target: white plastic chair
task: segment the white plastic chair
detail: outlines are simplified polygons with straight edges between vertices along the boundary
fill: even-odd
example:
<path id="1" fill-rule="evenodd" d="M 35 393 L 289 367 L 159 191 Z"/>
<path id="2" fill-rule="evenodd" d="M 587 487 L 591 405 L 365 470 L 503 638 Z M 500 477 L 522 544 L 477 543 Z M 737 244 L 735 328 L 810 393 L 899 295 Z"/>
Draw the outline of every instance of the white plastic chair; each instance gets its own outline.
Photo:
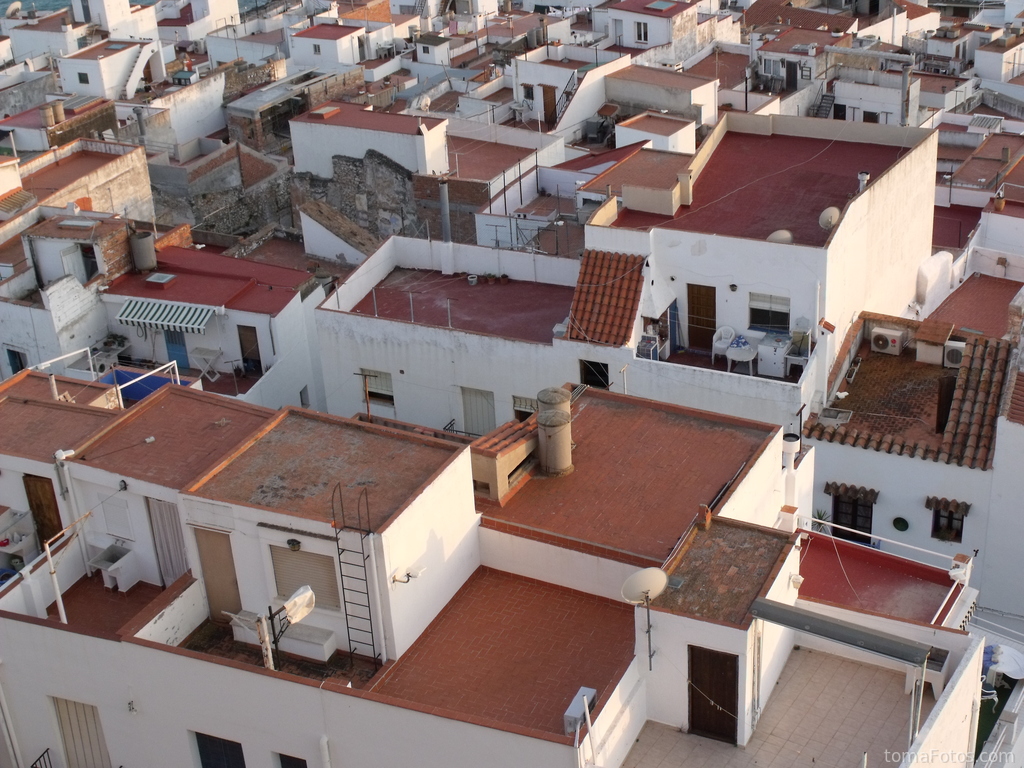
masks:
<path id="1" fill-rule="evenodd" d="M 724 355 L 736 336 L 735 330 L 727 326 L 723 326 L 716 331 L 713 338 L 712 357 L 712 363 L 714 364 L 715 360 L 718 355 Z"/>

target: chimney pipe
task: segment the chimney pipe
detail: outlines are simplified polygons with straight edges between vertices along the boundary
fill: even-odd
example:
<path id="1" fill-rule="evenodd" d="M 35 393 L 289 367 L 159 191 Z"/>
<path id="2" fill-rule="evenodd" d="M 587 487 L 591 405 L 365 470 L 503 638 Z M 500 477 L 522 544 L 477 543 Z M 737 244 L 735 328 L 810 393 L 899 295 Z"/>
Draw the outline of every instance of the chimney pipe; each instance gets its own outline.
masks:
<path id="1" fill-rule="evenodd" d="M 795 467 L 796 459 L 800 449 L 800 435 L 796 433 L 785 433 L 783 437 L 783 465 L 785 472 L 785 478 L 784 505 L 796 508 L 796 472 Z"/>
<path id="2" fill-rule="evenodd" d="M 1010 162 L 1011 154 L 1009 146 L 1004 146 L 1001 153 L 1002 163 L 1007 164 Z"/>
<path id="3" fill-rule="evenodd" d="M 39 110 L 45 128 L 52 127 L 56 124 L 55 123 L 53 111 L 49 104 L 45 104 L 39 108 Z"/>
<path id="4" fill-rule="evenodd" d="M 442 178 L 439 183 L 439 199 L 441 218 L 442 240 L 447 243 L 452 241 L 451 232 L 450 209 L 449 197 L 448 178 Z"/>
<path id="5" fill-rule="evenodd" d="M 537 415 L 538 431 L 538 455 L 542 471 L 549 476 L 556 477 L 567 475 L 573 471 L 572 456 L 571 415 L 561 410 L 546 410 Z"/>
<path id="6" fill-rule="evenodd" d="M 858 172 L 858 178 L 859 186 L 858 193 L 862 193 L 865 189 L 870 179 L 870 173 L 865 171 Z"/>
<path id="7" fill-rule="evenodd" d="M 571 395 L 566 389 L 557 387 L 543 389 L 539 392 L 537 398 L 539 407 L 537 412 L 559 411 L 570 415 L 570 407 Z"/>
<path id="8" fill-rule="evenodd" d="M 59 396 L 56 382 L 55 375 L 51 374 L 49 376 L 49 383 L 52 399 L 56 401 L 59 400 Z"/>
<path id="9" fill-rule="evenodd" d="M 63 100 L 57 100 L 49 103 L 53 113 L 55 123 L 62 123 L 65 119 L 65 110 Z"/>

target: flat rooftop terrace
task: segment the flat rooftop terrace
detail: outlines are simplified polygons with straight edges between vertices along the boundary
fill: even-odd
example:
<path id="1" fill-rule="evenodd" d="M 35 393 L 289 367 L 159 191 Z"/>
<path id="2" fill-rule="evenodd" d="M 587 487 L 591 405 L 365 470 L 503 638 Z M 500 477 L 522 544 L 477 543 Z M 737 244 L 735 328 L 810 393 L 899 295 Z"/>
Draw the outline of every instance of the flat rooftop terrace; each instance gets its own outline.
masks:
<path id="1" fill-rule="evenodd" d="M 614 223 L 615 227 L 641 229 L 659 227 L 735 237 L 763 240 L 776 230 L 786 229 L 792 232 L 796 244 L 821 247 L 826 243 L 829 233 L 818 225 L 819 213 L 831 206 L 843 208 L 858 189 L 858 172 L 867 171 L 875 180 L 908 151 L 903 147 L 776 135 L 768 136 L 729 132 L 722 139 L 695 184 L 693 206 L 680 206 L 674 217 L 624 209 Z"/>
<path id="2" fill-rule="evenodd" d="M 467 279 L 434 271 L 396 268 L 353 308 L 352 312 L 439 327 L 444 327 L 526 341 L 551 344 L 553 337 L 553 327 L 569 315 L 574 287 L 512 280 L 505 284 L 498 282 L 490 285 L 481 275 L 477 286 L 471 286 Z"/>
<path id="3" fill-rule="evenodd" d="M 597 689 L 595 717 L 634 658 L 634 607 L 481 566 L 405 654 L 371 688 L 376 693 L 428 707 L 437 715 L 454 715 L 479 724 L 571 743 L 563 730 L 563 713 L 582 684 Z"/>
<path id="4" fill-rule="evenodd" d="M 910 696 L 904 693 L 904 674 L 825 653 L 793 649 L 749 743 L 743 748 L 682 732 L 677 728 L 648 721 L 621 767 L 626 768 L 702 768 L 727 765 L 731 768 L 850 768 L 861 765 L 863 753 L 868 753 L 868 766 L 897 765 L 885 760 L 885 752 L 901 754 L 907 750 L 910 721 Z M 923 698 L 922 724 L 936 704 L 929 685 Z"/>
<path id="5" fill-rule="evenodd" d="M 342 502 L 352 524 L 361 494 L 365 490 L 369 498 L 370 530 L 378 530 L 445 466 L 459 447 L 442 441 L 406 433 L 400 434 L 357 421 L 290 411 L 284 417 L 194 491 L 202 497 L 271 509 L 298 517 L 330 523 L 335 484 L 340 482 Z M 338 523 L 342 524 L 342 510 L 338 507 Z"/>
<path id="6" fill-rule="evenodd" d="M 572 427 L 574 472 L 561 478 L 533 476 L 501 508 L 481 502 L 483 525 L 508 524 L 514 534 L 516 525 L 553 535 L 559 545 L 570 547 L 600 546 L 602 556 L 638 564 L 662 563 L 696 518 L 702 504 L 710 504 L 735 476 L 734 488 L 738 486 L 754 461 L 771 439 L 777 427 L 588 389 L 575 403 Z"/>
<path id="7" fill-rule="evenodd" d="M 81 178 L 95 172 L 109 163 L 117 161 L 122 156 L 89 151 L 81 151 L 59 160 L 23 178 L 22 187 L 44 202 L 46 198 Z"/>
<path id="8" fill-rule="evenodd" d="M 810 532 L 801 549 L 800 573 L 805 579 L 800 588 L 800 598 L 822 601 L 853 610 L 883 614 L 895 618 L 931 624 L 942 608 L 954 583 L 945 570 L 895 556 L 863 545 L 834 538 L 826 534 Z M 844 573 L 849 580 L 836 576 Z M 944 612 L 938 619 L 939 623 L 945 616 Z"/>
<path id="9" fill-rule="evenodd" d="M 466 180 L 489 181 L 499 176 L 504 172 L 514 168 L 520 162 L 534 153 L 533 149 L 449 135 L 448 144 L 449 168 L 455 171 L 454 178 Z M 517 174 L 508 179 L 510 183 L 519 175 Z"/>
<path id="10" fill-rule="evenodd" d="M 965 281 L 931 314 L 930 318 L 952 323 L 963 332 L 972 332 L 1000 339 L 1009 332 L 1009 305 L 1024 286 L 1022 282 L 975 273 Z"/>
<path id="11" fill-rule="evenodd" d="M 0 453 L 51 463 L 56 450 L 69 449 L 80 444 L 112 422 L 118 416 L 117 412 L 90 406 L 42 400 L 33 400 L 12 396 L 8 397 L 0 396 Z M 91 388 L 89 384 L 82 382 L 82 389 Z M 79 393 L 72 391 L 73 396 Z"/>

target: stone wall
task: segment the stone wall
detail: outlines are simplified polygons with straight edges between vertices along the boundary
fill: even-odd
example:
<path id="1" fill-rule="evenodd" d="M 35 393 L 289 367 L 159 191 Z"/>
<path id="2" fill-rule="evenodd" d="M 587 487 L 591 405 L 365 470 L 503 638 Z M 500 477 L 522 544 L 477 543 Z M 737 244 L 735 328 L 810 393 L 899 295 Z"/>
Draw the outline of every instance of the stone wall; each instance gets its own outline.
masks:
<path id="1" fill-rule="evenodd" d="M 77 138 L 92 138 L 107 131 L 112 131 L 116 136 L 118 128 L 118 124 L 114 102 L 110 102 L 94 108 L 80 115 L 68 115 L 64 121 L 47 129 L 47 139 L 49 147 L 54 147 L 69 143 Z"/>
<path id="2" fill-rule="evenodd" d="M 414 193 L 413 174 L 387 157 L 371 149 L 363 159 L 334 156 L 333 178 L 326 180 L 304 173 L 294 175 L 292 187 L 292 203 L 295 210 L 294 221 L 298 221 L 297 207 L 310 200 L 318 200 L 339 211 L 361 227 L 382 240 L 396 234 L 411 236 L 425 236 L 426 229 L 418 214 Z"/>
<path id="3" fill-rule="evenodd" d="M 45 102 L 47 94 L 59 92 L 56 75 L 54 72 L 47 72 L 23 81 L 0 91 L 0 115 L 8 117 L 41 105 Z"/>

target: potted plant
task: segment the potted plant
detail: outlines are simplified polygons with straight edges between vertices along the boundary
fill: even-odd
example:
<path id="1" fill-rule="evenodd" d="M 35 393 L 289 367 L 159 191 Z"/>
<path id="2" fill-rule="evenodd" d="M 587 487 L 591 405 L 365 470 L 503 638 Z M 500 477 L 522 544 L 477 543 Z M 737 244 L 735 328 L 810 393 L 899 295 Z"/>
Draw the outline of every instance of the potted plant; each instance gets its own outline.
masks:
<path id="1" fill-rule="evenodd" d="M 831 516 L 825 509 L 815 509 L 812 515 L 813 519 L 812 524 L 812 531 L 822 533 L 829 533 L 830 526 L 826 525 L 825 523 L 831 522 Z"/>
<path id="2" fill-rule="evenodd" d="M 489 273 L 485 275 L 488 284 L 494 285 L 498 277 L 492 273 Z"/>
<path id="3" fill-rule="evenodd" d="M 509 276 L 506 274 L 502 274 L 500 277 L 500 283 L 503 284 L 507 284 L 509 281 Z"/>

